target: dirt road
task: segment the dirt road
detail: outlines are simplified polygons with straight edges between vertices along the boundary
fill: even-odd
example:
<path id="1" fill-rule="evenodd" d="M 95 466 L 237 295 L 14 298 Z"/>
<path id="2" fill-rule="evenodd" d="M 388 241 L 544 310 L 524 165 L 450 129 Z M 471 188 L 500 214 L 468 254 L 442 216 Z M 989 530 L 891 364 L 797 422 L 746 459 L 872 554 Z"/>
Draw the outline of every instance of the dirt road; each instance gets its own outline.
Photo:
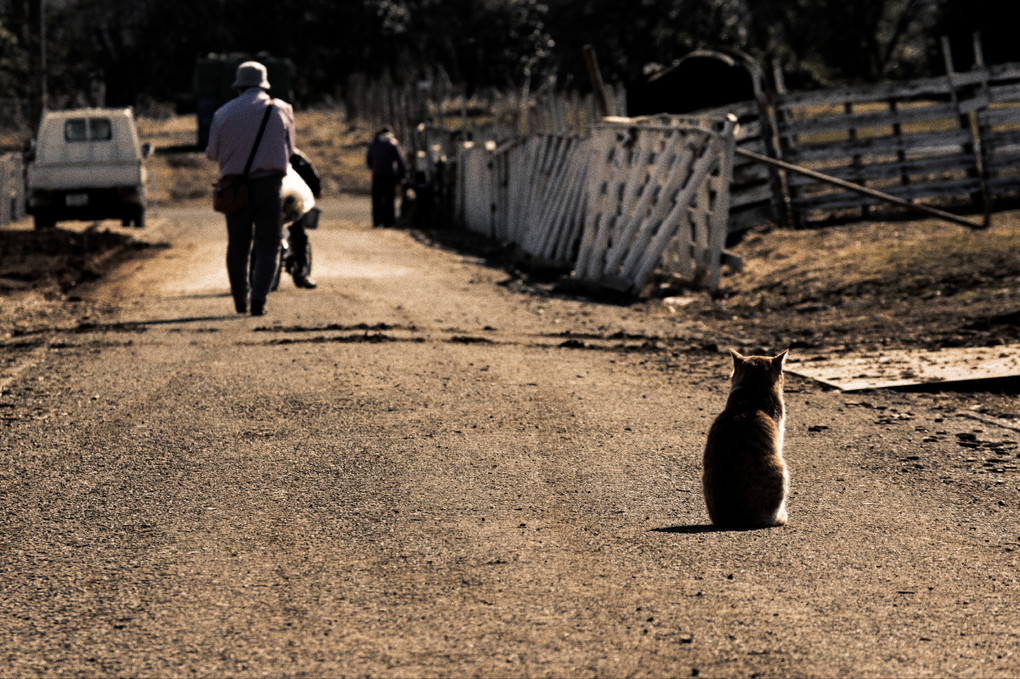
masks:
<path id="1" fill-rule="evenodd" d="M 849 396 L 795 377 L 788 380 L 786 453 L 793 478 L 788 527 L 723 533 L 708 525 L 699 485 L 703 436 L 725 397 L 729 360 L 710 346 L 735 340 L 723 324 L 710 327 L 676 314 L 531 293 L 482 260 L 420 243 L 405 232 L 368 229 L 365 199 L 328 201 L 321 229 L 312 234 L 318 290 L 303 292 L 285 280 L 262 318 L 235 316 L 225 282 L 222 222 L 204 207 L 165 209 L 141 235 L 171 244 L 79 293 L 105 311 L 90 323 L 21 336 L 0 388 L 0 675 L 239 676 L 1015 676 L 1020 674 L 1020 480 L 1015 433 L 945 408 L 924 394 L 877 393 Z"/>

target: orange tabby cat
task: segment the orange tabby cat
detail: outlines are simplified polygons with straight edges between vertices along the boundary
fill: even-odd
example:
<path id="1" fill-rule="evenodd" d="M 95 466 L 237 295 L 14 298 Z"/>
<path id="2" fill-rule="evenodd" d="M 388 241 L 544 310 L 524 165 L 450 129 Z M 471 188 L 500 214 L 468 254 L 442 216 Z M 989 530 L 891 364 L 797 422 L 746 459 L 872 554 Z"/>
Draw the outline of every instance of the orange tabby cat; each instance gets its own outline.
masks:
<path id="1" fill-rule="evenodd" d="M 720 526 L 751 527 L 782 525 L 787 522 L 786 499 L 789 481 L 787 468 L 782 455 L 785 409 L 782 395 L 784 363 L 787 355 L 786 351 L 774 357 L 756 356 L 743 356 L 732 350 L 733 366 L 731 388 L 724 410 L 715 420 L 708 434 L 703 461 L 703 489 L 709 515 L 713 523 Z"/>

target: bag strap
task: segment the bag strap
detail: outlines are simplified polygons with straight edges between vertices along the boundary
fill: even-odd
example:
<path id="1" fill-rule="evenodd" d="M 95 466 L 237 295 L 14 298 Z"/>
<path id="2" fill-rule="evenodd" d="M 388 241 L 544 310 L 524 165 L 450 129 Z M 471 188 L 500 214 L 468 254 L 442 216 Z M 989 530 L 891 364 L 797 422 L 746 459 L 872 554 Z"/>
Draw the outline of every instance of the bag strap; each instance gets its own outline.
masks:
<path id="1" fill-rule="evenodd" d="M 269 117 L 274 105 L 270 102 L 267 106 L 262 121 L 252 148 L 246 163 L 243 173 L 243 177 L 246 179 L 252 164 L 258 147 L 260 143 L 267 125 Z"/>

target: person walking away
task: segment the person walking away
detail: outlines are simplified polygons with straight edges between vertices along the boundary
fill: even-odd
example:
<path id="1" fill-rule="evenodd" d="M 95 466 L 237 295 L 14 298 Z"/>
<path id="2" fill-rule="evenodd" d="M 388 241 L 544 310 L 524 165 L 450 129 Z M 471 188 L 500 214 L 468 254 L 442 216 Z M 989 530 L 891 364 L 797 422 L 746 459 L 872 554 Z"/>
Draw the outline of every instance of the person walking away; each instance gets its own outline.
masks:
<path id="1" fill-rule="evenodd" d="M 306 230 L 317 228 L 318 211 L 307 211 L 288 226 L 288 240 L 291 258 L 288 264 L 288 271 L 292 276 L 295 285 L 300 288 L 313 289 L 317 287 L 317 283 L 310 277 L 312 260 L 311 253 L 311 246 Z M 306 184 L 316 200 L 321 197 L 321 180 L 309 158 L 302 153 L 299 149 L 295 149 L 290 158 L 290 165 Z"/>
<path id="2" fill-rule="evenodd" d="M 366 164 L 372 174 L 372 215 L 373 227 L 391 227 L 395 225 L 396 219 L 394 203 L 396 187 L 406 181 L 407 169 L 405 158 L 400 146 L 389 127 L 383 127 L 376 134 L 368 146 L 366 154 Z"/>
<path id="3" fill-rule="evenodd" d="M 247 314 L 249 299 L 252 316 L 264 315 L 267 297 L 275 277 L 282 234 L 282 209 L 281 184 L 295 146 L 295 126 L 292 105 L 268 95 L 270 87 L 265 66 L 255 61 L 247 61 L 238 66 L 233 84 L 237 97 L 216 110 L 211 124 L 206 157 L 218 163 L 220 177 L 230 174 L 244 175 L 247 166 L 248 204 L 236 212 L 226 215 L 227 237 L 226 267 L 236 311 Z M 249 261 L 254 254 L 254 267 L 249 288 Z M 263 135 L 255 143 L 265 119 Z"/>

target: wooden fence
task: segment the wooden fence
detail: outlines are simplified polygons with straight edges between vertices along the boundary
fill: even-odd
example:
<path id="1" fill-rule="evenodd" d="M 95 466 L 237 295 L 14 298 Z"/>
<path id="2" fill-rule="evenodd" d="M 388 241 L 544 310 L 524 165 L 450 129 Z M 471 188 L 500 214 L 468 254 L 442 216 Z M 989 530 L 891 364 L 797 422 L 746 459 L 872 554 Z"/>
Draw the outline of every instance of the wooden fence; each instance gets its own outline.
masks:
<path id="1" fill-rule="evenodd" d="M 790 93 L 781 90 L 774 100 L 777 132 L 773 157 L 910 201 L 922 201 L 973 211 L 990 211 L 995 201 L 1014 200 L 1020 191 L 1020 63 L 987 68 L 979 63 L 968 72 L 956 72 L 947 58 L 947 76 L 833 91 Z M 789 222 L 795 226 L 847 213 L 867 216 L 881 201 L 792 173 L 784 178 L 787 194 L 779 198 L 787 205 Z"/>
<path id="2" fill-rule="evenodd" d="M 376 80 L 360 74 L 350 76 L 347 90 L 342 96 L 349 119 L 360 119 L 373 126 L 392 125 L 412 154 L 428 153 L 429 147 L 421 143 L 420 127 L 426 127 L 430 139 L 454 139 L 458 142 L 468 141 L 505 140 L 545 134 L 585 136 L 601 118 L 592 94 L 582 95 L 575 91 L 559 91 L 552 80 L 534 88 L 529 85 L 518 91 L 485 90 L 469 94 L 440 71 L 421 81 L 397 86 L 386 79 Z M 606 88 L 610 112 L 625 111 L 625 89 L 614 83 Z"/>
<path id="3" fill-rule="evenodd" d="M 636 293 L 646 284 L 656 270 L 716 289 L 721 279 L 722 252 L 726 241 L 735 128 L 734 119 L 673 118 L 659 123 L 622 119 L 609 119 L 595 129 L 593 152 L 589 172 L 587 213 L 574 273 L 578 279 Z"/>
<path id="4" fill-rule="evenodd" d="M 511 145 L 496 155 L 497 205 L 504 208 L 495 210 L 495 236 L 503 241 L 517 243 L 523 251 L 535 257 L 557 263 L 572 261 L 576 254 L 576 243 L 583 225 L 585 187 L 591 143 L 590 139 L 558 135 L 528 137 L 522 144 Z"/>
<path id="5" fill-rule="evenodd" d="M 587 173 L 591 144 L 590 139 L 563 135 L 542 135 L 523 139 L 498 147 L 493 144 L 478 146 L 471 142 L 464 143 L 458 153 L 455 198 L 455 215 L 460 223 L 475 232 L 498 241 L 519 246 L 523 252 L 554 265 L 570 265 L 576 256 L 578 239 L 584 224 Z"/>
<path id="6" fill-rule="evenodd" d="M 8 153 L 0 155 L 0 226 L 25 218 L 25 204 L 23 162 L 21 153 Z"/>
<path id="7" fill-rule="evenodd" d="M 656 120 L 608 118 L 594 128 L 589 139 L 556 135 L 537 136 L 503 146 L 464 144 L 457 155 L 456 217 L 470 230 L 515 246 L 534 257 L 572 268 L 574 277 L 586 284 L 637 293 L 659 272 L 715 288 L 719 287 L 729 205 L 729 180 L 732 170 L 735 120 L 669 117 Z"/>
<path id="8" fill-rule="evenodd" d="M 728 227 L 729 233 L 740 233 L 765 224 L 783 223 L 785 216 L 784 177 L 773 167 L 736 155 L 733 160 L 730 188 L 730 210 Z M 749 101 L 703 112 L 698 115 L 716 119 L 735 116 L 737 123 L 734 133 L 736 147 L 776 158 L 774 126 L 768 121 L 769 110 L 764 110 L 757 102 Z"/>

